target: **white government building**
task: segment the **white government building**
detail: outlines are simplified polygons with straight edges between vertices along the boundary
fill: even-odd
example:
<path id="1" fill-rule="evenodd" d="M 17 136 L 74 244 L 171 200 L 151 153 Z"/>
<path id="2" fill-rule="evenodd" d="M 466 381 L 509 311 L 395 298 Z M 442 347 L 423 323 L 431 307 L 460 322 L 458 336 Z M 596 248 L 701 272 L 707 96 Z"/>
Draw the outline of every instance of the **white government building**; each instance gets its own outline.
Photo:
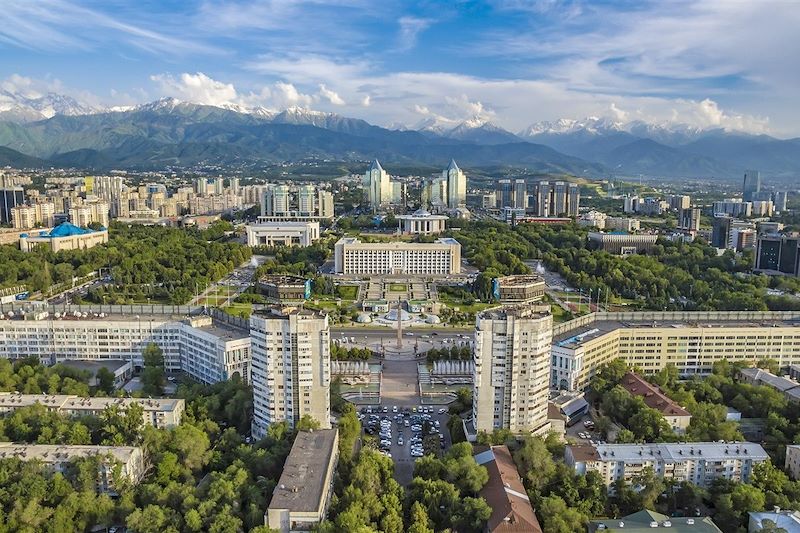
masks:
<path id="1" fill-rule="evenodd" d="M 277 307 L 254 313 L 250 317 L 252 348 L 252 383 L 254 391 L 254 410 L 252 426 L 252 435 L 257 438 L 265 436 L 267 427 L 271 424 L 286 420 L 292 428 L 306 414 L 320 422 L 322 428 L 330 428 L 330 384 L 331 380 L 330 337 L 328 318 L 326 314 L 301 308 Z"/>
<path id="2" fill-rule="evenodd" d="M 250 374 L 250 337 L 248 332 L 204 315 L 190 317 L 176 314 L 114 314 L 77 312 L 56 315 L 47 311 L 27 313 L 24 317 L 18 311 L 11 315 L 6 312 L 0 320 L 0 358 L 16 359 L 35 355 L 45 364 L 53 364 L 67 360 L 129 360 L 134 367 L 143 367 L 142 351 L 151 342 L 163 349 L 166 371 L 183 371 L 202 383 L 214 383 L 226 380 L 237 374 L 243 381 L 248 381 Z"/>
<path id="3" fill-rule="evenodd" d="M 334 252 L 335 272 L 341 274 L 375 274 L 439 275 L 443 276 L 461 273 L 461 244 L 453 238 L 441 238 L 432 243 L 387 242 L 379 243 L 362 243 L 359 239 L 352 237 L 344 237 L 336 243 Z"/>
<path id="4" fill-rule="evenodd" d="M 434 235 L 442 233 L 446 230 L 446 222 L 449 217 L 442 215 L 434 215 L 423 209 L 420 209 L 409 215 L 397 215 L 398 225 L 398 229 L 402 234 L 413 235 Z"/>
<path id="5" fill-rule="evenodd" d="M 319 221 L 296 221 L 287 220 L 283 221 L 261 222 L 245 226 L 248 246 L 299 246 L 304 247 L 309 246 L 319 239 L 320 235 Z"/>

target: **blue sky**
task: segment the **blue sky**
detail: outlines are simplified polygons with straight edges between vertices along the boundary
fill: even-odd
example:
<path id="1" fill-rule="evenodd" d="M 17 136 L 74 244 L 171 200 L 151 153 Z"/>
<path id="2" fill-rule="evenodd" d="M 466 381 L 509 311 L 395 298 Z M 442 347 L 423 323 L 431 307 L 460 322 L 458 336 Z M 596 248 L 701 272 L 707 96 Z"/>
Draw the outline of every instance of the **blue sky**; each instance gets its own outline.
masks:
<path id="1" fill-rule="evenodd" d="M 329 0 L 78 1 L 74 0 L 0 0 L 0 88 L 33 95 L 51 91 L 67 94 L 95 105 L 129 105 L 167 96 L 210 104 L 235 104 L 279 109 L 295 105 L 358 117 L 382 125 L 413 125 L 427 120 L 454 123 L 477 115 L 516 132 L 537 121 L 594 116 L 728 128 L 786 136 L 800 135 L 800 108 L 795 101 L 800 88 L 800 31 L 800 4 L 794 2 L 694 1 L 670 0 L 665 2 L 524 0 L 457 1 Z"/>

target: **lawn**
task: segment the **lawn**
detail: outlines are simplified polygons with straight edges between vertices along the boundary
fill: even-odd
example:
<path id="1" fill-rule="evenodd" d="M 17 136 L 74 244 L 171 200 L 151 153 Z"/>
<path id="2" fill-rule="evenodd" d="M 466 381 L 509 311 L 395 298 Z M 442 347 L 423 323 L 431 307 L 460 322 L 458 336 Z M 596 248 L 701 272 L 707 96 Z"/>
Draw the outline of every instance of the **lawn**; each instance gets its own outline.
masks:
<path id="1" fill-rule="evenodd" d="M 336 292 L 338 297 L 344 300 L 356 300 L 358 292 L 358 287 L 353 285 L 340 285 L 336 287 Z"/>
<path id="2" fill-rule="evenodd" d="M 251 315 L 252 311 L 252 303 L 247 303 L 235 302 L 230 305 L 222 308 L 223 311 L 230 315 L 246 319 Z"/>
<path id="3" fill-rule="evenodd" d="M 496 307 L 500 304 L 494 303 L 486 303 L 475 300 L 473 300 L 469 303 L 465 303 L 465 301 L 443 293 L 439 293 L 439 301 L 454 309 L 457 308 L 460 312 L 475 313 L 491 307 Z"/>
<path id="4" fill-rule="evenodd" d="M 399 283 L 390 283 L 389 286 L 388 290 L 391 292 L 405 292 L 409 289 L 407 284 Z"/>

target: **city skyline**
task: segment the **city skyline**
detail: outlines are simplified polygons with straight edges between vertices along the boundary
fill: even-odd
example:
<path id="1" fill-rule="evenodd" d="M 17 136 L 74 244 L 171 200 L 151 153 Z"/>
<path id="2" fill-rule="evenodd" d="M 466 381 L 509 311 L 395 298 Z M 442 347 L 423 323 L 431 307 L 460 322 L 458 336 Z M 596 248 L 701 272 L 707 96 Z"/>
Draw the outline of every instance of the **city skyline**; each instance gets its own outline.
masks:
<path id="1" fill-rule="evenodd" d="M 322 2 L 213 2 L 129 4 L 121 1 L 112 7 L 61 0 L 44 0 L 5 7 L 0 17 L 0 89 L 32 97 L 50 92 L 66 94 L 95 107 L 134 105 L 167 96 L 210 105 L 264 106 L 273 109 L 300 106 L 361 118 L 385 126 L 452 125 L 478 116 L 515 132 L 539 121 L 598 116 L 625 122 L 637 120 L 661 124 L 684 124 L 702 128 L 717 127 L 786 137 L 798 134 L 796 113 L 790 99 L 799 74 L 779 51 L 791 49 L 799 13 L 788 4 L 754 5 L 724 2 L 643 3 L 521 2 L 499 1 L 461 3 L 451 7 L 421 3 L 372 5 L 358 0 Z"/>

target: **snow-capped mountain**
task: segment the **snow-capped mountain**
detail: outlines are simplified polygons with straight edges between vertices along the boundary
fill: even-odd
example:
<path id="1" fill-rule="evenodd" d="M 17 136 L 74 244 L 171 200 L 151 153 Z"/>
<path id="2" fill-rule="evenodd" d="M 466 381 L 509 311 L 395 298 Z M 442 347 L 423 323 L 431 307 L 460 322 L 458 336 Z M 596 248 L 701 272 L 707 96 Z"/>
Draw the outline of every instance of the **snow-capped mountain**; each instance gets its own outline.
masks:
<path id="1" fill-rule="evenodd" d="M 600 136 L 617 136 L 621 134 L 629 134 L 635 137 L 654 140 L 669 145 L 678 145 L 688 143 L 713 130 L 700 128 L 680 123 L 650 123 L 639 120 L 625 122 L 607 117 L 588 117 L 580 120 L 570 119 L 562 119 L 534 123 L 518 133 L 519 137 L 535 141 L 560 136 L 578 136 L 585 139 Z"/>
<path id="2" fill-rule="evenodd" d="M 625 131 L 624 123 L 605 117 L 588 117 L 580 120 L 570 119 L 560 119 L 553 121 L 544 121 L 535 123 L 529 126 L 517 135 L 524 138 L 545 134 L 568 134 L 583 131 L 590 133 L 597 133 L 615 131 Z"/>
<path id="3" fill-rule="evenodd" d="M 498 144 L 520 142 L 519 138 L 512 133 L 494 124 L 484 117 L 476 116 L 461 122 L 439 116 L 425 118 L 415 125 L 413 129 L 425 133 L 462 141 L 474 142 L 480 144 Z"/>
<path id="4" fill-rule="evenodd" d="M 31 97 L 0 89 L 0 120 L 4 120 L 16 122 L 28 122 L 47 119 L 57 115 L 77 116 L 98 112 L 97 108 L 81 103 L 73 98 L 68 96 L 51 93 L 35 97 Z"/>

